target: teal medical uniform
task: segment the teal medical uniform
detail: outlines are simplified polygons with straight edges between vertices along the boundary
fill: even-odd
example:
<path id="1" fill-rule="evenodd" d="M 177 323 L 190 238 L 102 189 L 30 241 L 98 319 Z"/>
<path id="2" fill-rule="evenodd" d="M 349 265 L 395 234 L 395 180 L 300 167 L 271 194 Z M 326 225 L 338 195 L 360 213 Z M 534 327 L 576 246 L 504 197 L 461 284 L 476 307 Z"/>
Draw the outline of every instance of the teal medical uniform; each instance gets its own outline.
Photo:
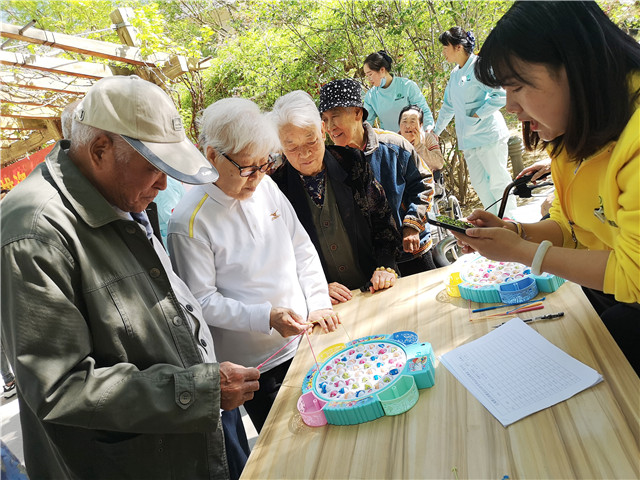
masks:
<path id="1" fill-rule="evenodd" d="M 456 66 L 452 72 L 446 87 L 442 106 L 439 112 L 434 132 L 438 136 L 455 115 L 458 146 L 464 153 L 473 187 L 485 208 L 501 198 L 505 188 L 512 180 L 507 168 L 508 149 L 507 144 L 509 133 L 504 119 L 499 109 L 506 105 L 506 92 L 500 88 L 491 88 L 481 83 L 475 76 L 474 66 L 478 56 L 472 53 L 463 67 Z M 504 215 L 512 218 L 516 206 L 514 197 L 510 197 L 509 201 Z M 496 213 L 500 204 L 497 205 L 489 211 Z"/>
<path id="2" fill-rule="evenodd" d="M 364 97 L 364 107 L 367 111 L 368 115 L 366 120 L 373 126 L 375 119 L 379 118 L 381 128 L 388 131 L 397 132 L 400 130 L 398 121 L 401 110 L 406 106 L 411 105 L 417 105 L 423 110 L 423 127 L 426 131 L 434 125 L 434 120 L 431 111 L 428 106 L 424 96 L 416 83 L 406 78 L 394 76 L 392 82 L 387 88 L 375 87 L 371 88 Z"/>

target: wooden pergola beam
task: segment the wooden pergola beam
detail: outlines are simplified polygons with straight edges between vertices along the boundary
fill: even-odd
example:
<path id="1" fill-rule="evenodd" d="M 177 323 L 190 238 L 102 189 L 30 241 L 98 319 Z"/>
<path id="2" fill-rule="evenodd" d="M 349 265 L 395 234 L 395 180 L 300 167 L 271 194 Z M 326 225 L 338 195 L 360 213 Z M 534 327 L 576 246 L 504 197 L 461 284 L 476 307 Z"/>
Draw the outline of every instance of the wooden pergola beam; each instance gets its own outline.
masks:
<path id="1" fill-rule="evenodd" d="M 33 71 L 21 72 L 11 72 L 6 70 L 0 72 L 0 85 L 9 85 L 32 90 L 41 90 L 76 95 L 84 95 L 91 85 L 92 81 L 82 78 L 65 76 L 60 75 L 57 79 L 50 75 L 46 77 Z"/>
<path id="2" fill-rule="evenodd" d="M 38 106 L 60 108 L 64 108 L 71 100 L 67 97 L 59 94 L 55 95 L 51 95 L 43 94 L 39 92 L 34 94 L 26 94 L 20 91 L 0 90 L 0 103 L 4 104 L 23 105 Z"/>
<path id="3" fill-rule="evenodd" d="M 49 46 L 68 51 L 121 62 L 133 65 L 155 67 L 155 63 L 158 59 L 149 60 L 144 58 L 140 48 L 131 46 L 90 39 L 33 28 L 29 28 L 21 34 L 22 27 L 5 23 L 0 23 L 0 36 L 29 43 Z"/>
<path id="4" fill-rule="evenodd" d="M 20 118 L 16 118 L 3 116 L 0 120 L 0 130 L 45 130 L 48 128 L 46 120 L 38 119 Z"/>
<path id="5" fill-rule="evenodd" d="M 18 109 L 6 108 L 7 104 L 3 104 L 2 113 L 2 117 L 33 119 L 43 119 L 45 120 L 59 118 L 63 108 L 44 107 L 26 106 L 22 106 Z"/>
<path id="6" fill-rule="evenodd" d="M 118 7 L 109 14 L 111 20 L 115 25 L 118 36 L 123 44 L 132 47 L 139 47 L 139 41 L 137 37 L 137 29 L 130 23 L 130 19 L 134 17 L 134 13 L 132 7 Z"/>
<path id="7" fill-rule="evenodd" d="M 0 50 L 0 64 L 66 75 L 92 79 L 98 79 L 114 75 L 111 69 L 108 65 L 90 63 L 67 59 L 52 57 L 45 57 L 33 55 L 26 55 Z"/>
<path id="8" fill-rule="evenodd" d="M 36 132 L 27 139 L 13 143 L 9 146 L 3 147 L 0 152 L 1 160 L 1 166 L 3 167 L 23 157 L 27 154 L 40 149 L 46 142 L 56 139 L 56 138 L 49 130 L 41 132 L 41 131 Z"/>
<path id="9" fill-rule="evenodd" d="M 21 33 L 22 27 L 0 22 L 0 36 L 30 43 L 55 47 L 62 50 L 116 61 L 141 67 L 156 68 L 167 68 L 172 78 L 188 71 L 200 70 L 207 67 L 200 59 L 160 53 L 156 53 L 144 59 L 139 47 L 131 45 L 124 45 L 90 39 L 33 28 L 28 29 Z M 112 20 L 120 20 L 118 32 L 122 39 L 132 43 L 135 42 L 135 29 L 128 22 L 131 15 L 127 13 L 127 9 L 118 9 L 112 13 Z"/>

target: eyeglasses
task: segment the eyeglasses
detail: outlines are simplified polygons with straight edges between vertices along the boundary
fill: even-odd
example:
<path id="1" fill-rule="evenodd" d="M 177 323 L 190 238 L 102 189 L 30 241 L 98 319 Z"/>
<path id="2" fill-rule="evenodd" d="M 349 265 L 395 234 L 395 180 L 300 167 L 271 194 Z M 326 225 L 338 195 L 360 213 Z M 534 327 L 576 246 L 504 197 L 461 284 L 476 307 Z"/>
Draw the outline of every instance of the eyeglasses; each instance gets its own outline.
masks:
<path id="1" fill-rule="evenodd" d="M 234 161 L 225 154 L 221 152 L 219 152 L 222 156 L 238 168 L 241 177 L 249 177 L 257 172 L 266 173 L 274 165 L 275 161 L 275 157 L 270 153 L 268 157 L 268 161 L 264 164 L 259 166 L 241 166 Z"/>

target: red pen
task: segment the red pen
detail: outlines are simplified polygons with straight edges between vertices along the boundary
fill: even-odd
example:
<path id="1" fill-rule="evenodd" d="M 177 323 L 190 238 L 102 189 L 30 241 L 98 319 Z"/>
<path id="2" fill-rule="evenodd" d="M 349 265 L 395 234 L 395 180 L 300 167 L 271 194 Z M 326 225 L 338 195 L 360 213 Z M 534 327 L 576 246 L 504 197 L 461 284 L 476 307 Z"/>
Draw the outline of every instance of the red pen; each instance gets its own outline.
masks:
<path id="1" fill-rule="evenodd" d="M 545 308 L 543 305 L 539 305 L 539 306 L 528 307 L 516 310 L 510 312 L 509 315 L 521 313 L 531 311 L 537 310 Z"/>

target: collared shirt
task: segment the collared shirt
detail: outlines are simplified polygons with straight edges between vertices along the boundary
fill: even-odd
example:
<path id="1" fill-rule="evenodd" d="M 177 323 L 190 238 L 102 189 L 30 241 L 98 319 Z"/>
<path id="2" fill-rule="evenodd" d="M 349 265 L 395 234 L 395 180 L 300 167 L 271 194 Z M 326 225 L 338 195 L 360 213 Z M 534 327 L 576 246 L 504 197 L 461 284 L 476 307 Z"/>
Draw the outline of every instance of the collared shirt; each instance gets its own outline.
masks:
<path id="1" fill-rule="evenodd" d="M 322 207 L 324 201 L 326 178 L 326 171 L 323 170 L 314 176 L 305 176 L 300 173 L 300 177 L 310 197 L 316 206 Z"/>
<path id="2" fill-rule="evenodd" d="M 214 184 L 196 186 L 188 192 L 175 209 L 169 224 L 168 242 L 173 264 L 202 306 L 206 323 L 210 325 L 215 342 L 216 355 L 220 361 L 230 361 L 247 366 L 257 366 L 290 341 L 270 328 L 271 307 L 285 307 L 294 310 L 305 321 L 310 311 L 331 307 L 327 284 L 317 252 L 290 204 L 270 178 L 265 176 L 251 198 L 239 201 L 226 195 Z M 286 361 L 295 354 L 298 342 L 293 342 L 260 369 L 266 371 Z"/>

